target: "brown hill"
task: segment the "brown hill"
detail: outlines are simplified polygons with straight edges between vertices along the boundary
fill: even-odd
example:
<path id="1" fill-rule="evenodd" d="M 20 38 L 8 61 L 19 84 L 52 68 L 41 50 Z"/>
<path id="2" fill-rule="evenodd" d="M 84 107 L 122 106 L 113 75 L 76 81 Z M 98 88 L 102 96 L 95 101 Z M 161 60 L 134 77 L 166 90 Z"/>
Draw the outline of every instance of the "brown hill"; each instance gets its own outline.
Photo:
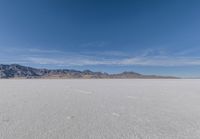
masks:
<path id="1" fill-rule="evenodd" d="M 111 74 L 99 72 L 95 72 L 88 70 L 83 71 L 64 69 L 51 70 L 49 69 L 40 69 L 29 67 L 23 66 L 16 64 L 6 65 L 0 64 L 0 78 L 42 78 L 62 78 L 66 79 L 71 78 L 81 78 L 86 79 L 95 78 L 99 79 L 103 78 L 112 79 L 129 79 L 142 78 L 140 79 L 147 78 L 176 78 L 178 77 L 166 76 L 146 75 L 144 75 L 134 72 L 125 72 L 117 74 Z"/>

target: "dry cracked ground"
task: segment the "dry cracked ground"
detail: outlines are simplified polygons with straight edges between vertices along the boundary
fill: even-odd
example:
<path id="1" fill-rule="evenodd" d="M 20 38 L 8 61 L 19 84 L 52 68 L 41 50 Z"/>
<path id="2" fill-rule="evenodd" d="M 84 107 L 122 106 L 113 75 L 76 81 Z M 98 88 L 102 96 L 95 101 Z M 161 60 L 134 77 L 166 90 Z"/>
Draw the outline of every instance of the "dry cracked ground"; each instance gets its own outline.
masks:
<path id="1" fill-rule="evenodd" d="M 36 80 L 0 80 L 0 138 L 3 139 L 200 139 L 200 80 L 162 79 L 158 79 L 154 80 L 150 79 L 138 79 L 132 80 L 120 79 L 116 80 L 112 79 L 105 80 L 101 79 L 77 80 Z"/>

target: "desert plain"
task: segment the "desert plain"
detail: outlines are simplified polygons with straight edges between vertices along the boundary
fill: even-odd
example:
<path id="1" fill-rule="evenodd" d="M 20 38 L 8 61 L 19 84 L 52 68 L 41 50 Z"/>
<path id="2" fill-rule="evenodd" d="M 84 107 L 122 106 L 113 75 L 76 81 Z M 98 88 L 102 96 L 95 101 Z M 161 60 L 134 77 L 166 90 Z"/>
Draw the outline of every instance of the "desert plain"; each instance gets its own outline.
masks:
<path id="1" fill-rule="evenodd" d="M 196 79 L 106 79 L 63 79 L 58 80 L 54 79 L 21 79 L 17 80 L 11 79 L 6 80 L 0 80 L 0 138 L 3 139 L 200 139 L 200 80 Z"/>

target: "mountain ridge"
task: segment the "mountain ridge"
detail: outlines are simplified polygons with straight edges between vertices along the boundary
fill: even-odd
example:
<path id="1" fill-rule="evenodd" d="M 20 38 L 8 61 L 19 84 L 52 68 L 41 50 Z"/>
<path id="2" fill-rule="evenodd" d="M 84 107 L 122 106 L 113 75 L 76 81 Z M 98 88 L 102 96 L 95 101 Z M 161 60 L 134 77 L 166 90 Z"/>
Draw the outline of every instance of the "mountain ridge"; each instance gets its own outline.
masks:
<path id="1" fill-rule="evenodd" d="M 31 78 L 35 79 L 40 78 L 45 78 L 72 79 L 117 79 L 158 79 L 156 78 L 161 79 L 159 78 L 166 79 L 175 79 L 178 77 L 168 76 L 149 75 L 145 75 L 138 73 L 130 71 L 126 71 L 121 73 L 115 74 L 109 74 L 105 72 L 95 72 L 88 70 L 81 71 L 77 70 L 69 69 L 43 69 L 24 66 L 17 64 L 12 64 L 8 65 L 4 64 L 0 64 L 0 79 L 20 78 L 30 79 Z"/>

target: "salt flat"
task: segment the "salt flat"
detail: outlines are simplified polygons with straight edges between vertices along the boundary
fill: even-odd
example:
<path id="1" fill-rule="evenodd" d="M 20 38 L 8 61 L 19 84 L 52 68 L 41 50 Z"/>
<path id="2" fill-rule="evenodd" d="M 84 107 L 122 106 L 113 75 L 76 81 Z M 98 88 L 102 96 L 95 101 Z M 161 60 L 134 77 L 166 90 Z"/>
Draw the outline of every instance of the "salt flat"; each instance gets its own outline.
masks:
<path id="1" fill-rule="evenodd" d="M 97 79 L 81 80 L 0 80 L 0 138 L 3 139 L 200 139 L 200 80 L 190 80 L 166 79 L 162 80 L 144 79 L 127 80 L 123 79 L 119 80 L 103 80 Z"/>

